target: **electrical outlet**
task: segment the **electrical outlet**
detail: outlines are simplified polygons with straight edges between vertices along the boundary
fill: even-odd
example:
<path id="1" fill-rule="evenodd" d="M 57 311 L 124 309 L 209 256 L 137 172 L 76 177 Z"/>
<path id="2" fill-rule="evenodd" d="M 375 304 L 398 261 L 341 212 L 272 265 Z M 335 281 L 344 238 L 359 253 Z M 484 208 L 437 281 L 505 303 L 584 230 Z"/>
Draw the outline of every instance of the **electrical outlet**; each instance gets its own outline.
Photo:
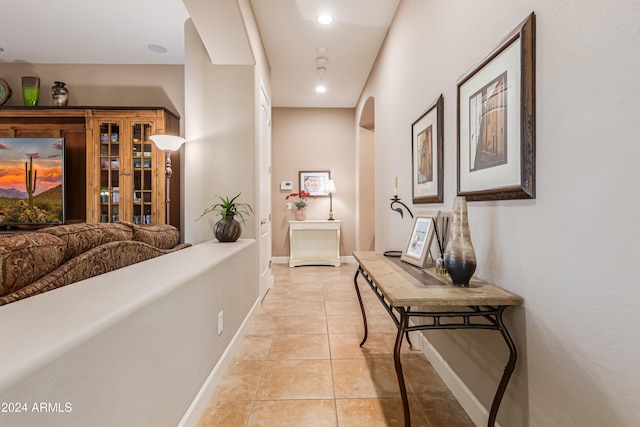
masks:
<path id="1" fill-rule="evenodd" d="M 218 336 L 220 336 L 222 334 L 223 330 L 223 311 L 221 311 L 218 315 Z"/>
<path id="2" fill-rule="evenodd" d="M 292 203 L 288 202 L 290 203 L 287 203 L 287 209 L 290 210 L 292 209 Z"/>

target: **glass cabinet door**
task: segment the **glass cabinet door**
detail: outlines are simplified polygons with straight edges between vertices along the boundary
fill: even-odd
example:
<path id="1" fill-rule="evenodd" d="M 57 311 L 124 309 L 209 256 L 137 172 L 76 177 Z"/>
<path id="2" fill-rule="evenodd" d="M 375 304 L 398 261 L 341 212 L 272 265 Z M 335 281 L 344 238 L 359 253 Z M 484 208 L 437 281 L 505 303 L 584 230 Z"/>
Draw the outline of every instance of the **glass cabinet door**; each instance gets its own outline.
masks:
<path id="1" fill-rule="evenodd" d="M 100 132 L 100 215 L 99 222 L 115 222 L 120 220 L 121 154 L 121 126 L 117 123 L 101 123 L 99 128 Z"/>
<path id="2" fill-rule="evenodd" d="M 154 221 L 153 209 L 154 201 L 153 191 L 154 193 L 153 177 L 154 157 L 153 144 L 149 137 L 152 133 L 152 126 L 148 123 L 133 123 L 131 128 L 132 142 L 133 200 L 133 216 L 132 221 L 137 224 L 152 224 Z"/>
<path id="3" fill-rule="evenodd" d="M 87 185 L 87 200 L 92 200 L 87 205 L 87 216 L 97 222 L 110 223 L 120 221 L 132 222 L 138 224 L 163 224 L 165 217 L 165 181 L 163 152 L 156 147 L 149 137 L 158 131 L 158 117 L 147 117 L 142 110 L 139 114 L 116 112 L 94 116 L 92 124 L 91 134 L 95 143 L 88 155 L 92 160 L 88 170 L 92 185 Z"/>

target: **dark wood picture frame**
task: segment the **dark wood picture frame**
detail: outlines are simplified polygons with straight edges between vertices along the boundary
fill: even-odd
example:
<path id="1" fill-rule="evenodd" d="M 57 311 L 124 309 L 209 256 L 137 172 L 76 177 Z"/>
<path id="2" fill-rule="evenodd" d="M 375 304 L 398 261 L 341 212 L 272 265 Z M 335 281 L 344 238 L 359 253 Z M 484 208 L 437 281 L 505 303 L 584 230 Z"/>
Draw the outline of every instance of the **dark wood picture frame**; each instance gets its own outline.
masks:
<path id="1" fill-rule="evenodd" d="M 457 194 L 471 201 L 517 199 L 535 199 L 535 16 L 533 12 L 492 51 L 457 81 Z"/>
<path id="2" fill-rule="evenodd" d="M 299 171 L 299 191 L 302 190 L 309 192 L 312 197 L 329 197 L 328 186 L 328 182 L 331 177 L 330 171 Z"/>
<path id="3" fill-rule="evenodd" d="M 411 124 L 412 138 L 412 200 L 414 204 L 437 203 L 443 203 L 444 164 L 443 155 L 444 149 L 443 122 L 444 99 L 442 93 L 435 102 L 417 119 Z"/>

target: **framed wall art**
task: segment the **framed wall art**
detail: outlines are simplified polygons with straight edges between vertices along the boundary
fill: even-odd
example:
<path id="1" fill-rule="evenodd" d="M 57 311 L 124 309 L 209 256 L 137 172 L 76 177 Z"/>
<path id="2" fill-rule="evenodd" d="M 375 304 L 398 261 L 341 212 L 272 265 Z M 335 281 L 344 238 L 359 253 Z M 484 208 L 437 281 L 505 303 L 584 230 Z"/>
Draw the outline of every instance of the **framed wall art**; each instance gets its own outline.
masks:
<path id="1" fill-rule="evenodd" d="M 491 52 L 457 81 L 457 125 L 458 129 L 457 152 L 457 194 L 470 200 L 535 199 L 535 16 L 533 12 Z"/>
<path id="2" fill-rule="evenodd" d="M 65 179 L 64 138 L 0 138 L 0 197 L 0 228 L 8 226 L 19 226 L 38 224 L 62 224 L 65 220 Z"/>
<path id="3" fill-rule="evenodd" d="M 299 171 L 299 190 L 303 190 L 308 192 L 312 196 L 322 197 L 323 196 L 329 196 L 328 186 L 328 182 L 330 178 L 330 171 Z"/>
<path id="4" fill-rule="evenodd" d="M 443 109 L 444 99 L 441 95 L 411 126 L 412 134 L 412 200 L 413 204 L 436 203 L 443 203 Z"/>
<path id="5" fill-rule="evenodd" d="M 425 266 L 427 260 L 435 230 L 435 225 L 437 222 L 441 211 L 426 211 L 417 213 L 414 217 L 413 224 L 404 249 L 401 255 L 401 260 L 421 268 Z"/>

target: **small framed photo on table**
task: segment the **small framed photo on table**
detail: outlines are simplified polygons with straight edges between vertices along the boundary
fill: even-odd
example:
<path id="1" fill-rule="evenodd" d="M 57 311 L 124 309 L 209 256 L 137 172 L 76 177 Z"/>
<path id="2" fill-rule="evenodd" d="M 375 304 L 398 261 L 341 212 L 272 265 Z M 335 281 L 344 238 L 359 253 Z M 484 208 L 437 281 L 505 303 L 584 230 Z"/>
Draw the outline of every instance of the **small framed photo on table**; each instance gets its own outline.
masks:
<path id="1" fill-rule="evenodd" d="M 299 171 L 299 190 L 303 190 L 307 192 L 312 196 L 318 197 L 329 196 L 328 185 L 330 177 L 330 171 Z"/>
<path id="2" fill-rule="evenodd" d="M 431 246 L 436 224 L 440 215 L 440 211 L 426 211 L 424 212 L 416 213 L 410 233 L 404 249 L 401 255 L 401 260 L 408 263 L 421 268 L 425 266 Z"/>

